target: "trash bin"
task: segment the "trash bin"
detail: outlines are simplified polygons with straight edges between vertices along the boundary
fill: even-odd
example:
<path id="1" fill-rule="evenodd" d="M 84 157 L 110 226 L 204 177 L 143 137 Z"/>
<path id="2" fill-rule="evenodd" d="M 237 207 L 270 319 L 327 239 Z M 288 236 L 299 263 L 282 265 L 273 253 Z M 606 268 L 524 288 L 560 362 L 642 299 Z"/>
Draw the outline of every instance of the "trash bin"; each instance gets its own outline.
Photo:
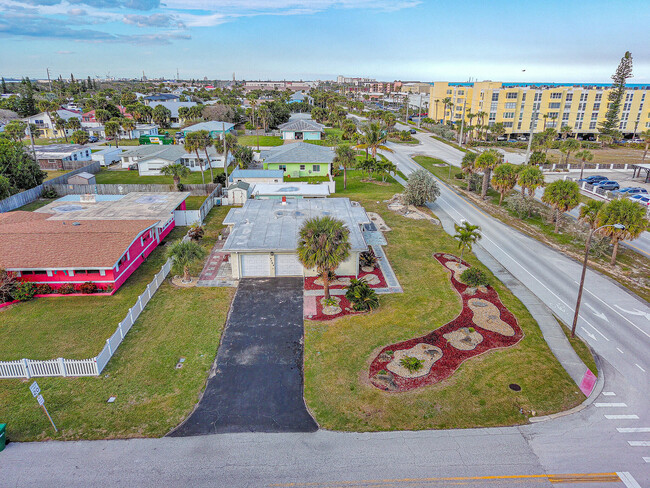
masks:
<path id="1" fill-rule="evenodd" d="M 0 423 L 0 453 L 5 447 L 6 436 L 5 434 L 6 424 L 2 423 Z"/>

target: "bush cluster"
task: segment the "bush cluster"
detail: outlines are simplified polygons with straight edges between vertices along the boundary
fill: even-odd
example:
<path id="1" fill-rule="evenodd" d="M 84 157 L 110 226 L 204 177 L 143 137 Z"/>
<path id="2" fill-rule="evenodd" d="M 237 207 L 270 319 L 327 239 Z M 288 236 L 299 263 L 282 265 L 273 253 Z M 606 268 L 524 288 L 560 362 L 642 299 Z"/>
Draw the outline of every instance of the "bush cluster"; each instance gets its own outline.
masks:
<path id="1" fill-rule="evenodd" d="M 462 282 L 466 284 L 471 287 L 486 286 L 490 286 L 490 280 L 488 276 L 481 270 L 473 267 L 463 271 L 460 277 Z"/>

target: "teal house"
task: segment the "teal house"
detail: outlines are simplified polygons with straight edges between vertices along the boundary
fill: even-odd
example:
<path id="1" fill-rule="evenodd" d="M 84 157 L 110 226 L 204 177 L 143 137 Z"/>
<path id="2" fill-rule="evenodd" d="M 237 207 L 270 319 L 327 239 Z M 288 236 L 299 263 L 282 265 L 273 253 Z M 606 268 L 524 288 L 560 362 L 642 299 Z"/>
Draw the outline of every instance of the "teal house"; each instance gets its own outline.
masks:
<path id="1" fill-rule="evenodd" d="M 282 139 L 291 141 L 296 140 L 322 140 L 324 133 L 324 125 L 318 123 L 310 119 L 299 119 L 279 125 L 279 129 L 282 135 Z"/>
<path id="2" fill-rule="evenodd" d="M 204 130 L 208 131 L 213 139 L 221 138 L 225 129 L 226 134 L 227 132 L 234 133 L 235 124 L 227 122 L 217 121 L 206 121 L 189 126 L 183 129 L 183 135 L 187 136 L 188 133 L 197 131 Z"/>
<path id="3" fill-rule="evenodd" d="M 279 146 L 267 151 L 262 151 L 261 156 L 263 160 L 264 169 L 269 170 L 282 170 L 287 177 L 301 177 L 326 176 L 331 173 L 332 164 L 335 154 L 332 148 L 303 142 L 297 142 Z"/>

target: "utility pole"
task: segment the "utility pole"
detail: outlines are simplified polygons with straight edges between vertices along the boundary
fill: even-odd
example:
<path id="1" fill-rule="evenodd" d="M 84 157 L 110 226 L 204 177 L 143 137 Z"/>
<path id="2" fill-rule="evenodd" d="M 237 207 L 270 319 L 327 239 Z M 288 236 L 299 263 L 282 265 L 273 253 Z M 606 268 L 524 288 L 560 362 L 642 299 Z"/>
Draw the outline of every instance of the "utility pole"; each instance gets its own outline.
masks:
<path id="1" fill-rule="evenodd" d="M 530 153 L 532 144 L 534 129 L 536 124 L 537 118 L 537 114 L 538 114 L 537 110 L 533 110 L 531 117 L 530 130 L 529 137 L 525 159 L 524 164 L 528 164 L 529 162 Z"/>
<path id="2" fill-rule="evenodd" d="M 419 104 L 418 119 L 418 123 L 417 125 L 418 129 L 419 129 L 421 125 L 422 113 L 422 95 L 423 94 L 419 93 Z"/>
<path id="3" fill-rule="evenodd" d="M 408 119 L 409 105 L 409 101 L 408 92 L 406 95 L 405 101 L 406 99 L 406 111 L 405 120 L 405 124 L 408 125 Z"/>
<path id="4" fill-rule="evenodd" d="M 46 69 L 48 78 L 49 90 L 51 93 L 52 89 L 50 75 L 49 71 L 49 67 L 47 68 Z"/>
<path id="5" fill-rule="evenodd" d="M 464 125 L 465 113 L 466 103 L 466 99 L 464 99 L 463 106 L 462 116 L 461 123 L 461 128 L 460 132 L 459 145 L 463 146 L 463 139 Z"/>
<path id="6" fill-rule="evenodd" d="M 179 79 L 179 70 L 177 66 L 176 80 L 178 83 Z"/>

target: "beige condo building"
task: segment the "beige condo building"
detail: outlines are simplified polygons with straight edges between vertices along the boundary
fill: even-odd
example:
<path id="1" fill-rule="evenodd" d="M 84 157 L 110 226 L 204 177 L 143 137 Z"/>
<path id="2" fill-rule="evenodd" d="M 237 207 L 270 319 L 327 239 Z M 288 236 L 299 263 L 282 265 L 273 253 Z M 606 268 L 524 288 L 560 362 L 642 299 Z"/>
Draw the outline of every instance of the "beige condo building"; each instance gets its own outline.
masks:
<path id="1" fill-rule="evenodd" d="M 511 83 L 485 81 L 464 83 L 436 82 L 432 84 L 430 93 L 429 118 L 440 121 L 460 121 L 465 113 L 465 122 L 472 125 L 478 124 L 491 126 L 502 122 L 508 137 L 526 135 L 531 132 L 531 121 L 535 114 L 534 132 L 540 132 L 549 127 L 559 129 L 563 126 L 571 127 L 573 136 L 588 138 L 595 137 L 599 131 L 600 123 L 604 121 L 608 105 L 608 95 L 612 88 L 611 84 L 593 84 Z M 625 137 L 631 138 L 650 128 L 650 106 L 646 101 L 650 86 L 641 84 L 628 84 L 621 108 L 621 120 L 619 129 Z M 452 106 L 444 107 L 444 98 L 450 98 Z M 475 116 L 482 113 L 482 117 Z"/>

